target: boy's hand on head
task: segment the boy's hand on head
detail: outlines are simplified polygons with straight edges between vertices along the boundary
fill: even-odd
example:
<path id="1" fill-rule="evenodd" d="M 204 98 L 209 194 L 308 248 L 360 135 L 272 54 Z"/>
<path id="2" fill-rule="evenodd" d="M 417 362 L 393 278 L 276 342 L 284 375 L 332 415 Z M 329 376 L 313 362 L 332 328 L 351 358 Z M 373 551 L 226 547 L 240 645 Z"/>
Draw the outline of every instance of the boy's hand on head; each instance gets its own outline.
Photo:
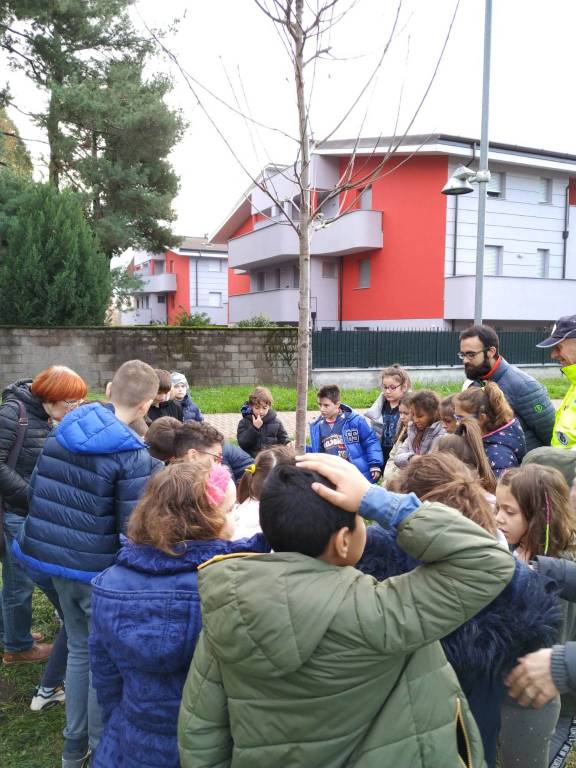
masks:
<path id="1" fill-rule="evenodd" d="M 371 486 L 369 482 L 354 465 L 342 458 L 328 454 L 319 454 L 309 453 L 302 456 L 296 456 L 297 465 L 307 470 L 314 471 L 328 479 L 336 488 L 331 489 L 320 483 L 313 483 L 312 488 L 320 496 L 331 503 L 351 513 L 356 513 L 360 506 L 363 496 Z"/>
<path id="2" fill-rule="evenodd" d="M 258 429 L 260 429 L 263 425 L 263 420 L 261 416 L 252 414 L 252 418 L 253 426 Z"/>

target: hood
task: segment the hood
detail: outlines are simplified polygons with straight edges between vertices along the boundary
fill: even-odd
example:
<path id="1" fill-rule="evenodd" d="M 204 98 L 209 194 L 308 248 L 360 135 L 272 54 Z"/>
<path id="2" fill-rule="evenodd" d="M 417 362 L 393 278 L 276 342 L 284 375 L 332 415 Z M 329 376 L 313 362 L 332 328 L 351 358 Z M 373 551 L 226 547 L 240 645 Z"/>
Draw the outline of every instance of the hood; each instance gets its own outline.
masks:
<path id="1" fill-rule="evenodd" d="M 56 431 L 56 438 L 63 447 L 73 453 L 92 454 L 108 454 L 131 451 L 141 449 L 147 449 L 145 443 L 126 425 L 115 416 L 114 407 L 110 404 L 92 403 L 79 407 L 65 416 Z"/>
<path id="2" fill-rule="evenodd" d="M 30 386 L 33 380 L 29 379 L 23 379 L 15 382 L 6 387 L 2 393 L 2 404 L 8 400 L 19 400 L 25 405 L 27 412 L 34 415 L 38 418 L 47 422 L 49 419 L 49 414 L 45 411 L 41 400 L 31 392 Z"/>
<path id="3" fill-rule="evenodd" d="M 341 414 L 344 418 L 346 420 L 355 415 L 356 415 L 352 408 L 344 403 L 340 403 L 340 408 Z M 323 419 L 322 414 L 315 419 L 312 423 L 315 424 L 319 423 Z"/>
<path id="4" fill-rule="evenodd" d="M 481 437 L 485 445 L 504 445 L 515 451 L 521 444 L 525 444 L 525 440 L 524 433 L 516 417 L 498 429 Z"/>
<path id="5" fill-rule="evenodd" d="M 252 410 L 251 405 L 246 401 L 241 408 L 241 413 L 244 418 L 250 419 L 252 416 Z M 263 423 L 266 423 L 275 419 L 276 419 L 276 411 L 272 408 L 270 408 L 267 414 L 263 418 Z"/>
<path id="6" fill-rule="evenodd" d="M 177 555 L 170 555 L 152 546 L 136 544 L 131 541 L 125 536 L 121 536 L 121 547 L 114 563 L 144 573 L 163 575 L 185 572 L 197 569 L 199 565 L 215 557 L 234 553 L 249 552 L 265 553 L 271 550 L 263 534 L 259 534 L 249 538 L 232 541 L 218 540 L 196 541 L 187 541 L 181 546 L 175 548 Z"/>
<path id="7" fill-rule="evenodd" d="M 445 434 L 445 430 L 441 421 L 438 421 L 433 423 L 424 429 L 424 440 L 431 436 L 431 440 L 441 436 Z M 408 426 L 408 433 L 413 439 L 419 431 L 411 421 Z"/>
<path id="8" fill-rule="evenodd" d="M 354 581 L 363 576 L 353 568 L 332 566 L 320 560 L 296 553 L 272 553 L 252 556 L 236 556 L 204 565 L 199 574 L 199 586 L 202 603 L 204 631 L 218 658 L 227 664 L 234 664 L 238 673 L 256 677 L 282 677 L 301 668 L 314 652 L 326 633 Z"/>

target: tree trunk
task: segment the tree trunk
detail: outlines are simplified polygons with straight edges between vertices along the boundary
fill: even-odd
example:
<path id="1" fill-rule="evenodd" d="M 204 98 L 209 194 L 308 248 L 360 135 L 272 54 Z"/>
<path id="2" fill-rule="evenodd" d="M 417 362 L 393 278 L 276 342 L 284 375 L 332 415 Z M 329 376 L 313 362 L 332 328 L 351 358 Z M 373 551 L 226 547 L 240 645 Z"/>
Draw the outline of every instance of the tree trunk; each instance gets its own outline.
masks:
<path id="1" fill-rule="evenodd" d="M 310 193 L 309 152 L 310 148 L 304 82 L 304 63 L 303 8 L 304 0 L 296 0 L 295 9 L 296 22 L 293 29 L 295 44 L 295 75 L 299 122 L 300 164 L 299 168 L 301 195 L 299 221 L 299 309 L 297 371 L 296 443 L 297 453 L 304 453 L 306 440 L 310 337 Z"/>
<path id="2" fill-rule="evenodd" d="M 55 95 L 54 88 L 51 83 L 50 92 L 50 98 L 48 112 L 46 122 L 47 135 L 49 146 L 49 181 L 57 190 L 59 187 L 59 182 L 61 166 L 60 129 L 59 130 L 60 116 L 60 107 L 59 100 L 60 96 Z M 55 63 L 54 72 L 52 80 L 54 84 L 61 86 L 64 80 L 59 68 Z M 53 48 L 60 47 L 60 35 L 56 30 L 53 34 Z"/>

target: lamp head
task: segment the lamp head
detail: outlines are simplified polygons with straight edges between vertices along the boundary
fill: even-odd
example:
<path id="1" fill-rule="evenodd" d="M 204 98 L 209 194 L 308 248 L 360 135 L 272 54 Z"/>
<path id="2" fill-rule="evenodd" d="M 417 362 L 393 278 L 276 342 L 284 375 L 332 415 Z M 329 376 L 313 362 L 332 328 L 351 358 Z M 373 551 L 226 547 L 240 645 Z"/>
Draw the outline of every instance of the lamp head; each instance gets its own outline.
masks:
<path id="1" fill-rule="evenodd" d="M 454 172 L 442 190 L 442 193 L 448 195 L 454 195 L 467 194 L 473 192 L 473 188 L 470 182 L 476 175 L 475 171 L 465 166 L 459 166 Z"/>

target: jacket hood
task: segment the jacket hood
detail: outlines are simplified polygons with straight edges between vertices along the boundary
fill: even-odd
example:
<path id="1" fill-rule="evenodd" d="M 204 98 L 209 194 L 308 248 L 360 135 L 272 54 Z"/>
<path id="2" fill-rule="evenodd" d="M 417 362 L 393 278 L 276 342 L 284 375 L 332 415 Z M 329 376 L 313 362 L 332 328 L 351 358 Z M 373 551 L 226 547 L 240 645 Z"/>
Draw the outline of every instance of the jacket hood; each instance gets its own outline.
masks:
<path id="1" fill-rule="evenodd" d="M 320 560 L 296 553 L 272 553 L 262 555 L 234 557 L 206 565 L 199 572 L 199 586 L 202 602 L 204 631 L 217 656 L 226 664 L 234 664 L 239 673 L 257 677 L 282 677 L 299 669 L 307 662 L 326 633 L 351 585 L 361 574 L 353 568 L 332 566 Z"/>
<path id="2" fill-rule="evenodd" d="M 346 420 L 351 417 L 359 414 L 355 414 L 354 410 L 349 406 L 343 403 L 340 403 L 340 409 L 342 414 Z M 315 419 L 312 423 L 315 424 L 319 423 L 323 419 L 322 414 Z"/>
<path id="3" fill-rule="evenodd" d="M 431 439 L 442 436 L 445 432 L 443 425 L 441 421 L 437 421 L 425 428 L 424 433 L 425 438 L 431 435 Z M 418 431 L 413 423 L 410 423 L 408 427 L 408 432 L 413 438 Z"/>
<path id="4" fill-rule="evenodd" d="M 21 401 L 25 406 L 27 411 L 33 414 L 40 419 L 48 422 L 49 416 L 45 410 L 40 399 L 32 393 L 30 388 L 32 381 L 31 379 L 21 379 L 7 386 L 2 393 L 2 403 L 12 399 Z"/>
<path id="5" fill-rule="evenodd" d="M 251 418 L 252 414 L 252 410 L 251 406 L 247 401 L 241 406 L 241 413 L 244 418 Z M 270 408 L 267 414 L 263 418 L 263 422 L 266 423 L 275 419 L 276 419 L 276 411 L 272 408 Z"/>
<path id="6" fill-rule="evenodd" d="M 73 453 L 92 454 L 108 454 L 131 451 L 141 449 L 147 449 L 145 443 L 126 425 L 115 416 L 114 408 L 111 404 L 91 403 L 78 408 L 66 415 L 56 430 L 56 439 L 63 447 Z"/>
<path id="7" fill-rule="evenodd" d="M 481 437 L 485 445 L 504 445 L 513 450 L 517 450 L 519 442 L 524 443 L 524 433 L 516 417 L 509 422 L 498 429 Z"/>
<path id="8" fill-rule="evenodd" d="M 243 552 L 255 552 L 262 553 L 269 552 L 270 548 L 263 534 L 259 534 L 250 538 L 231 541 L 220 540 L 188 541 L 181 546 L 175 548 L 176 555 L 170 555 L 152 546 L 136 544 L 131 541 L 125 536 L 121 536 L 121 547 L 114 563 L 143 573 L 162 575 L 186 572 L 196 570 L 198 566 L 214 557 Z"/>

